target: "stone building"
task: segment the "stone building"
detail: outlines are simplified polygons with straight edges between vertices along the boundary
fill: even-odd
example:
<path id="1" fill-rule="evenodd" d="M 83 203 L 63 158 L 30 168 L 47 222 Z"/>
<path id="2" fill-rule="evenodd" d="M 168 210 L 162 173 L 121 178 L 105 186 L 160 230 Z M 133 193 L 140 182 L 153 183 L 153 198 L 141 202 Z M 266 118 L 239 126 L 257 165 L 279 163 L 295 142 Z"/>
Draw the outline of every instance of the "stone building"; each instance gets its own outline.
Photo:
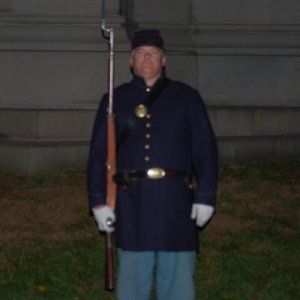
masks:
<path id="1" fill-rule="evenodd" d="M 130 78 L 128 59 L 130 45 L 129 38 L 136 28 L 159 29 L 165 39 L 168 58 L 167 72 L 169 77 L 183 81 L 197 88 L 205 100 L 218 140 L 221 160 L 272 159 L 299 159 L 300 138 L 300 2 L 296 0 L 209 0 L 151 0 L 107 0 L 107 24 L 115 28 L 116 68 L 115 85 Z M 75 164 L 85 164 L 94 115 L 102 94 L 106 91 L 107 79 L 107 41 L 101 37 L 101 0 L 0 0 L 0 170 L 28 173 Z"/>

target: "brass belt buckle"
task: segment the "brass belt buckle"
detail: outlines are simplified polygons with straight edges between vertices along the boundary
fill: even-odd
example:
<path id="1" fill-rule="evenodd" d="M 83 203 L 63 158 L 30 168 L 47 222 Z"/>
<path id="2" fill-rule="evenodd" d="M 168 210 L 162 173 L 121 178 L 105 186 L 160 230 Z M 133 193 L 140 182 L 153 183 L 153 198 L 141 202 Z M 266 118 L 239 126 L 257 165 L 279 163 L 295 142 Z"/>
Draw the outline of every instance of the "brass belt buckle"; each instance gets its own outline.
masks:
<path id="1" fill-rule="evenodd" d="M 160 168 L 151 168 L 147 170 L 147 174 L 148 178 L 153 179 L 160 179 L 164 177 L 165 177 L 166 173 L 164 169 Z"/>

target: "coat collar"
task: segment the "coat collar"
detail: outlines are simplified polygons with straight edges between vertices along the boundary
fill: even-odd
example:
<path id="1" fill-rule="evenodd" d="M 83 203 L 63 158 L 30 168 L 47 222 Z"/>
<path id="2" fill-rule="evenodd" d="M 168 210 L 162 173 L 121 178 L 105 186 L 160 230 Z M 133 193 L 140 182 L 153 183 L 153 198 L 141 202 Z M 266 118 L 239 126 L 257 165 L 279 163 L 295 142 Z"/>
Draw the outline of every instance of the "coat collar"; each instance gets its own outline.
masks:
<path id="1" fill-rule="evenodd" d="M 145 81 L 144 78 L 135 74 L 133 74 L 133 79 L 132 77 L 131 83 L 135 86 L 139 88 L 145 89 L 149 86 L 147 86 Z M 154 83 L 153 87 L 154 87 L 160 82 L 166 78 L 166 75 L 164 71 L 163 71 L 157 81 Z"/>

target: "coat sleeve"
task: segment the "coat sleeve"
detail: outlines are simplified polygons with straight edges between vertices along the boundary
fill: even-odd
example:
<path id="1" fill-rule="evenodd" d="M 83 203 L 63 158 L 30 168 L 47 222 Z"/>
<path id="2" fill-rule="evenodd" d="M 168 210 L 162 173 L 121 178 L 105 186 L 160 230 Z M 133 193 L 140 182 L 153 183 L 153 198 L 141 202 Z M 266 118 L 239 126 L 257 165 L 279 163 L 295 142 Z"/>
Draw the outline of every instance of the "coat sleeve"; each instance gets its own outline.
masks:
<path id="1" fill-rule="evenodd" d="M 88 159 L 87 172 L 87 187 L 89 203 L 89 207 L 91 208 L 97 205 L 105 204 L 106 200 L 106 170 L 107 140 L 107 94 L 102 99 L 95 117 L 90 146 Z"/>
<path id="2" fill-rule="evenodd" d="M 194 199 L 194 203 L 205 204 L 215 207 L 216 199 L 218 168 L 218 155 L 216 139 L 208 116 L 206 108 L 201 97 L 197 91 L 193 90 L 190 96 L 189 118 L 191 123 L 191 130 L 193 150 L 193 161 L 196 178 L 196 189 Z"/>

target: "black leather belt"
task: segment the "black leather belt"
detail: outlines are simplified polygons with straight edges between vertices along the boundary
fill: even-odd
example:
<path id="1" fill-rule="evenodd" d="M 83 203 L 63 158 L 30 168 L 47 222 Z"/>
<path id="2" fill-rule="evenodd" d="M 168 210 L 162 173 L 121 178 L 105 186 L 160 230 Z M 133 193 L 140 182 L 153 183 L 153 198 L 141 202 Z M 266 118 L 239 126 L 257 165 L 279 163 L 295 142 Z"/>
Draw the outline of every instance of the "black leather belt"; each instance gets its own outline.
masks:
<path id="1" fill-rule="evenodd" d="M 118 171 L 114 176 L 114 181 L 118 184 L 124 184 L 128 183 L 133 180 L 141 179 L 146 178 L 155 180 L 164 178 L 169 177 L 184 177 L 188 178 L 189 172 L 180 170 L 169 170 L 161 168 L 155 167 L 157 168 L 152 168 L 145 170 L 134 170 Z"/>

